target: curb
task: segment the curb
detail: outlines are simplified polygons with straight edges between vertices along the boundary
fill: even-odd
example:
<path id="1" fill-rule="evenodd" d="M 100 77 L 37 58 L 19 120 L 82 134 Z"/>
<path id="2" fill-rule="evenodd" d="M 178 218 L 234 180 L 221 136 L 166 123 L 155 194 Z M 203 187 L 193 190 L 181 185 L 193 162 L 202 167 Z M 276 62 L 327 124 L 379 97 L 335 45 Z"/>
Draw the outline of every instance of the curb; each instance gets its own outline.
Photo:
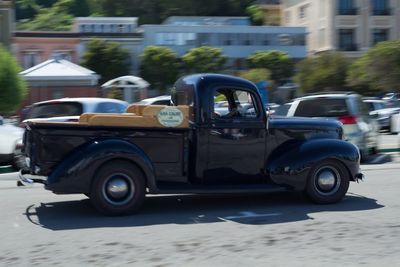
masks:
<path id="1" fill-rule="evenodd" d="M 396 152 L 400 152 L 400 148 L 386 148 L 382 149 L 378 149 L 378 152 L 381 153 L 387 153 Z"/>
<path id="2" fill-rule="evenodd" d="M 13 167 L 9 166 L 0 166 L 0 174 L 6 173 L 15 172 L 15 169 Z"/>

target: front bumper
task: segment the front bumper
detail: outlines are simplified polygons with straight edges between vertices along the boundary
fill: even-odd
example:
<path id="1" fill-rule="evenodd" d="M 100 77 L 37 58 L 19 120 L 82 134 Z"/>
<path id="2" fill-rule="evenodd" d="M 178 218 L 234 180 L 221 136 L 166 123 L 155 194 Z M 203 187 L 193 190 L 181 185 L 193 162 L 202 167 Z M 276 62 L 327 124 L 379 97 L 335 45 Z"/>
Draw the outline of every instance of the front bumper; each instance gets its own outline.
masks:
<path id="1" fill-rule="evenodd" d="M 356 182 L 359 182 L 359 180 L 364 181 L 365 179 L 365 178 L 364 174 L 360 173 L 358 173 L 354 176 L 356 177 L 354 178 Z"/>
<path id="2" fill-rule="evenodd" d="M 40 183 L 46 185 L 47 183 L 47 177 L 43 176 L 31 175 L 28 170 L 20 170 L 18 177 L 19 179 L 17 183 L 18 186 L 31 186 L 35 183 Z"/>

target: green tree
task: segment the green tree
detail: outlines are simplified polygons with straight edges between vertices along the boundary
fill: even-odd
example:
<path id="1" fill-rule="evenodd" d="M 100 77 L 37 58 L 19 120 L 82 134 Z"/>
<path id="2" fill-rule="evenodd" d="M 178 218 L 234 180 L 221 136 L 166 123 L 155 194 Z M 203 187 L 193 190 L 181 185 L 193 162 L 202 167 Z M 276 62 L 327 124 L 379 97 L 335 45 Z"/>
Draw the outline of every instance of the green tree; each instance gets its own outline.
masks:
<path id="1" fill-rule="evenodd" d="M 346 89 L 346 75 L 348 68 L 348 61 L 339 51 L 334 53 L 324 53 L 320 56 L 307 58 L 300 62 L 297 67 L 298 71 L 295 79 L 300 85 L 303 92 L 312 92 L 328 90 L 341 90 Z"/>
<path id="2" fill-rule="evenodd" d="M 59 11 L 60 4 L 65 6 L 64 0 L 18 0 L 16 2 L 16 19 L 19 20 L 27 19 L 29 22 L 34 21 L 39 18 L 34 19 L 39 13 L 42 14 L 40 20 L 44 18 L 42 13 L 49 13 L 55 14 L 53 9 L 59 9 L 56 11 Z M 96 0 L 70 0 L 68 4 L 66 9 L 62 10 L 66 13 L 75 17 L 79 17 L 88 16 L 92 13 L 95 13 L 97 6 L 94 2 L 92 6 L 92 1 Z M 29 25 L 23 25 L 27 27 Z M 93 10 L 91 10 L 93 5 Z"/>
<path id="3" fill-rule="evenodd" d="M 91 39 L 87 44 L 86 50 L 83 57 L 82 65 L 94 71 L 101 76 L 100 82 L 103 83 L 109 80 L 125 75 L 129 74 L 129 61 L 130 55 L 128 50 L 124 49 L 117 43 L 113 42 L 109 42 L 97 39 Z"/>
<path id="4" fill-rule="evenodd" d="M 251 69 L 252 68 L 265 68 L 271 71 L 271 79 L 276 82 L 279 82 L 284 79 L 289 78 L 293 75 L 294 70 L 294 66 L 292 61 L 287 53 L 279 51 L 272 50 L 270 51 L 258 51 L 248 57 L 247 61 Z"/>
<path id="5" fill-rule="evenodd" d="M 142 78 L 149 82 L 152 86 L 152 87 L 164 92 L 168 89 L 167 88 L 175 82 L 178 76 L 178 62 L 177 55 L 170 49 L 165 47 L 157 46 L 147 46 L 144 51 L 141 57 L 141 74 Z"/>
<path id="6" fill-rule="evenodd" d="M 0 45 L 0 114 L 3 115 L 13 112 L 18 108 L 25 96 L 27 91 L 25 81 L 19 76 L 20 68 L 17 62 L 13 56 Z"/>
<path id="7" fill-rule="evenodd" d="M 255 5 L 251 5 L 247 7 L 246 10 L 247 15 L 249 15 L 252 23 L 254 25 L 263 25 L 264 23 L 264 13 L 260 8 L 259 6 Z"/>
<path id="8" fill-rule="evenodd" d="M 347 81 L 350 86 L 365 88 L 374 91 L 378 90 L 385 91 L 400 90 L 400 40 L 396 40 L 394 41 L 387 41 L 378 43 L 377 45 L 371 48 L 361 57 L 354 62 L 350 67 L 348 74 Z"/>
<path id="9" fill-rule="evenodd" d="M 59 0 L 55 4 L 48 8 L 40 8 L 37 14 L 34 19 L 23 22 L 18 24 L 18 29 L 25 30 L 31 30 L 54 31 L 66 31 L 70 30 L 73 20 L 73 16 L 69 13 L 71 8 L 73 7 L 74 1 L 72 0 Z"/>
<path id="10" fill-rule="evenodd" d="M 121 88 L 116 87 L 112 87 L 107 93 L 107 97 L 109 98 L 121 100 L 124 100 L 124 96 L 122 91 Z"/>
<path id="11" fill-rule="evenodd" d="M 221 71 L 226 60 L 226 57 L 222 53 L 222 49 L 206 46 L 201 46 L 203 47 L 194 48 L 190 50 L 182 57 L 182 60 L 188 73 L 193 73 L 220 72 Z"/>
<path id="12" fill-rule="evenodd" d="M 256 69 L 251 69 L 247 71 L 243 71 L 239 73 L 239 76 L 243 78 L 253 82 L 254 83 L 258 83 L 262 81 L 266 81 L 270 79 L 271 74 L 269 70 L 264 68 L 254 68 Z"/>

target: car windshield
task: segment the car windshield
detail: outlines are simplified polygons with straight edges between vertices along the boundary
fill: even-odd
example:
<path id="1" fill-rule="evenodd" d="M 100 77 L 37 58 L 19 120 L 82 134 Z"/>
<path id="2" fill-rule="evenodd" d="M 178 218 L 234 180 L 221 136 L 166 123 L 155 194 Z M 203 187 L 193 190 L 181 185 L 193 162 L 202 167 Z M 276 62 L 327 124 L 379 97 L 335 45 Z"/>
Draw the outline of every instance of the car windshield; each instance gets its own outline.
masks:
<path id="1" fill-rule="evenodd" d="M 82 114 L 83 110 L 82 104 L 77 102 L 47 102 L 49 103 L 38 104 L 40 105 L 33 106 L 30 113 L 29 118 L 46 118 L 66 116 L 77 116 Z"/>
<path id="2" fill-rule="evenodd" d="M 337 117 L 346 115 L 350 114 L 346 104 L 346 100 L 342 98 L 315 98 L 313 99 L 307 99 L 300 101 L 300 102 L 295 112 L 294 116 L 309 117 Z"/>

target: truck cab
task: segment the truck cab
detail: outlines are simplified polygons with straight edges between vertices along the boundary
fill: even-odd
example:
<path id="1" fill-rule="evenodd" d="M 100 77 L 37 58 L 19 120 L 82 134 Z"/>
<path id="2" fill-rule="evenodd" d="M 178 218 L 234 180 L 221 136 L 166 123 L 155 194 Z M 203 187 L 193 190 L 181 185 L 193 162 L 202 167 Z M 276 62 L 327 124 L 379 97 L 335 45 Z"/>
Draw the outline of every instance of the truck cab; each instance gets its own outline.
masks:
<path id="1" fill-rule="evenodd" d="M 29 169 L 21 172 L 20 179 L 22 184 L 37 182 L 45 183 L 45 188 L 59 194 L 82 193 L 89 196 L 94 206 L 103 213 L 113 215 L 133 212 L 140 207 L 146 194 L 192 193 L 263 192 L 287 190 L 303 191 L 316 203 L 333 203 L 339 201 L 346 194 L 349 182 L 363 178 L 359 171 L 360 153 L 355 146 L 343 140 L 343 132 L 340 121 L 289 118 L 272 120 L 266 113 L 256 86 L 247 80 L 227 75 L 211 74 L 196 74 L 183 77 L 176 82 L 171 92 L 172 106 L 161 106 L 143 107 L 135 105 L 128 107 L 126 114 L 83 114 L 78 122 L 53 123 L 45 122 L 29 122 L 24 138 L 26 155 L 30 162 Z M 223 101 L 225 109 L 217 107 Z"/>

